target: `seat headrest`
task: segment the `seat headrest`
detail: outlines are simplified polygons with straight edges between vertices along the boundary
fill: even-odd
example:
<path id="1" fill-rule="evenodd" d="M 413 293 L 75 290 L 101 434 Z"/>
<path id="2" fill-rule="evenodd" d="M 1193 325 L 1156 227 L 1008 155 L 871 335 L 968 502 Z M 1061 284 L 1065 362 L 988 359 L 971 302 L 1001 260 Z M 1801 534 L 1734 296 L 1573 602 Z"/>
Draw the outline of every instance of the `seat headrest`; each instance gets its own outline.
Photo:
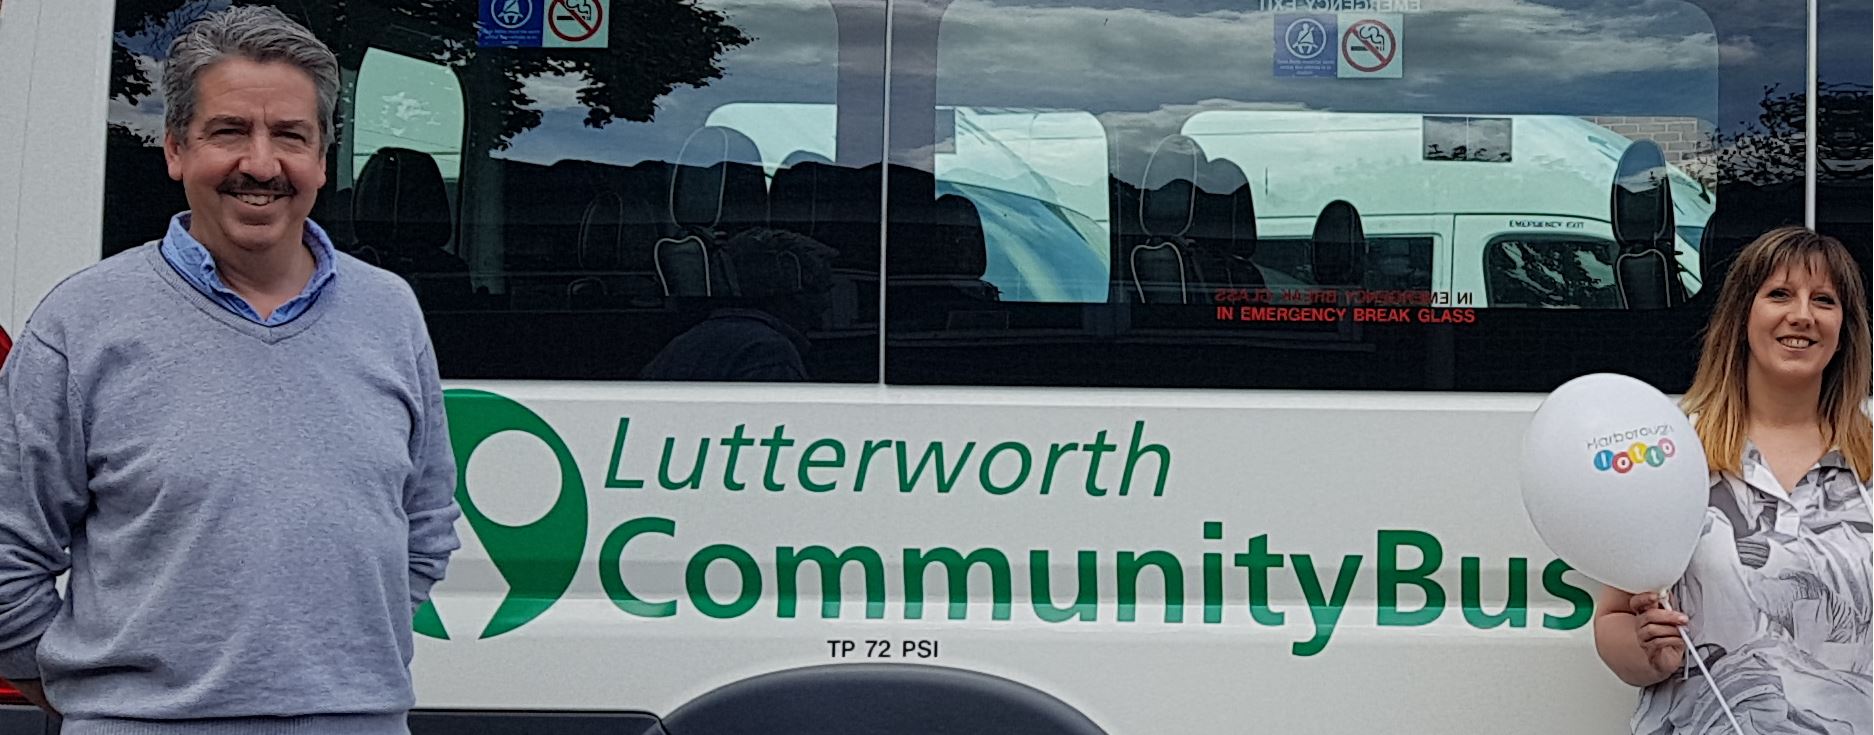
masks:
<path id="1" fill-rule="evenodd" d="M 770 221 L 774 226 L 787 228 L 811 236 L 819 219 L 823 216 L 828 193 L 824 190 L 831 185 L 829 165 L 815 162 L 802 162 L 780 169 L 773 178 L 770 193 Z"/>
<path id="2" fill-rule="evenodd" d="M 1343 200 L 1335 200 L 1324 207 L 1317 218 L 1313 232 L 1312 258 L 1316 283 L 1320 285 L 1360 285 L 1364 281 L 1366 241 L 1360 215 L 1354 206 Z"/>
<path id="3" fill-rule="evenodd" d="M 1182 135 L 1172 135 L 1161 141 L 1148 160 L 1140 183 L 1140 226 L 1147 236 L 1171 237 L 1184 236 L 1193 224 L 1196 195 L 1196 180 L 1205 155 L 1195 140 Z"/>
<path id="4" fill-rule="evenodd" d="M 805 150 L 797 150 L 783 158 L 781 165 L 783 169 L 790 168 L 804 164 L 832 165 L 832 160 L 823 155 Z"/>
<path id="5" fill-rule="evenodd" d="M 1219 253 L 1241 259 L 1249 259 L 1255 255 L 1257 244 L 1257 226 L 1252 194 L 1246 177 L 1236 164 L 1226 159 L 1209 160 L 1199 174 L 1197 199 L 1193 226 L 1188 236 L 1201 241 Z"/>
<path id="6" fill-rule="evenodd" d="M 639 199 L 607 190 L 597 193 L 581 215 L 577 252 L 580 267 L 594 270 L 647 269 L 651 267 L 650 262 L 627 263 L 629 253 L 646 253 L 659 236 L 651 208 Z"/>
<path id="7" fill-rule="evenodd" d="M 946 194 L 928 206 L 927 226 L 914 228 L 922 233 L 912 237 L 912 228 L 902 228 L 905 247 L 890 248 L 890 275 L 894 278 L 943 278 L 969 280 L 981 280 L 987 272 L 988 262 L 986 239 L 978 208 L 969 198 L 955 194 Z"/>
<path id="8" fill-rule="evenodd" d="M 430 155 L 411 149 L 388 147 L 375 151 L 359 173 L 354 186 L 353 213 L 355 235 L 361 245 L 384 249 L 432 249 L 445 247 L 452 238 L 453 227 L 446 188 L 438 166 Z"/>
<path id="9" fill-rule="evenodd" d="M 726 226 L 750 226 L 765 223 L 767 218 L 767 186 L 760 153 L 752 139 L 738 131 L 720 126 L 706 126 L 693 132 L 680 151 L 672 171 L 669 202 L 671 219 L 681 225 L 711 229 Z"/>

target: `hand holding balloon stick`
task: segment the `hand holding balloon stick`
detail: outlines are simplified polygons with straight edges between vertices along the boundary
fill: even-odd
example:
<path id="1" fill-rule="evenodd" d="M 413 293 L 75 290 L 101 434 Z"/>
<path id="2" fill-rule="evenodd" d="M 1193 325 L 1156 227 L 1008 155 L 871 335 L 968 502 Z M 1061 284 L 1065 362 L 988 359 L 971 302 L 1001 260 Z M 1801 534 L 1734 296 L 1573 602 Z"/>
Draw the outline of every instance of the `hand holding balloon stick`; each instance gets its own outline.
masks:
<path id="1" fill-rule="evenodd" d="M 1708 466 L 1704 450 L 1689 420 L 1669 398 L 1640 380 L 1617 374 L 1593 374 L 1571 380 L 1553 391 L 1538 408 L 1524 436 L 1520 470 L 1524 506 L 1539 536 L 1558 557 L 1590 578 L 1621 591 L 1658 591 L 1661 606 L 1667 605 L 1666 590 L 1685 574 L 1702 532 L 1708 495 Z M 1737 732 L 1743 732 L 1683 625 L 1677 631 Z"/>

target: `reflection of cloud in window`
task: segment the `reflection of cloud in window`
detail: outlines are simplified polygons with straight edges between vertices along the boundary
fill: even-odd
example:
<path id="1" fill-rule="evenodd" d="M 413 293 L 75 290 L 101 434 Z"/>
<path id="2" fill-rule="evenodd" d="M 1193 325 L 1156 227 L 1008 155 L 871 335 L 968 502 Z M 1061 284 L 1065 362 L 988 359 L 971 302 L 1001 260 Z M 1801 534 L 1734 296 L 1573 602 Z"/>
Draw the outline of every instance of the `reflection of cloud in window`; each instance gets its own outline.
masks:
<path id="1" fill-rule="evenodd" d="M 164 118 L 163 88 L 161 78 L 161 65 L 155 58 L 145 55 L 135 55 L 134 60 L 151 84 L 152 93 L 143 97 L 134 105 L 114 96 L 110 98 L 107 119 L 110 123 L 122 125 L 134 132 L 160 142 L 163 134 Z"/>
<path id="2" fill-rule="evenodd" d="M 669 97 L 706 92 L 732 85 L 734 79 L 751 77 L 782 85 L 783 89 L 768 88 L 767 94 L 786 94 L 785 87 L 797 85 L 799 80 L 820 77 L 831 79 L 838 52 L 837 22 L 830 5 L 820 0 L 725 0 L 708 3 L 709 8 L 727 14 L 728 23 L 751 35 L 753 39 L 748 45 L 728 51 L 720 61 L 725 76 L 701 91 L 679 86 Z M 578 91 L 590 83 L 585 75 L 553 74 L 522 79 L 523 92 L 535 101 L 529 108 L 544 111 L 586 109 L 578 100 Z"/>
<path id="3" fill-rule="evenodd" d="M 603 129 L 584 125 L 586 107 L 577 100 L 580 89 L 588 84 L 584 76 L 550 74 L 521 80 L 523 92 L 535 102 L 528 107 L 545 113 L 540 125 L 517 136 L 509 149 L 492 153 L 492 157 L 546 164 L 561 160 L 583 160 L 627 166 L 646 160 L 666 160 L 675 155 L 690 132 L 708 123 L 714 111 L 739 102 L 774 105 L 820 105 L 830 108 L 836 96 L 839 45 L 838 26 L 830 4 L 822 0 L 710 0 L 708 8 L 725 13 L 730 23 L 753 39 L 748 45 L 726 52 L 720 62 L 723 75 L 702 87 L 680 86 L 656 100 L 655 118 L 646 124 L 617 119 Z M 753 127 L 730 125 L 758 139 L 764 157 L 776 162 L 796 149 L 823 152 L 818 132 L 806 132 L 814 144 L 795 146 L 797 135 L 781 134 L 785 141 L 772 141 Z M 831 139 L 830 125 L 823 136 Z M 770 121 L 785 126 L 790 121 Z"/>
<path id="4" fill-rule="evenodd" d="M 522 79 L 522 90 L 525 95 L 535 101 L 529 108 L 544 111 L 571 109 L 586 109 L 578 100 L 578 91 L 589 83 L 589 79 L 584 73 L 576 74 L 552 74 Z"/>
<path id="5" fill-rule="evenodd" d="M 1157 10 L 1039 6 L 960 0 L 949 6 L 940 35 L 940 104 L 1031 105 L 1094 110 L 1151 110 L 1166 102 L 1220 97 L 1307 103 L 1315 108 L 1374 109 L 1370 86 L 1277 79 L 1270 74 L 1273 14 L 1219 11 L 1179 16 Z M 1436 88 L 1439 105 L 1476 111 L 1528 108 L 1556 97 L 1553 83 L 1595 84 L 1615 74 L 1667 73 L 1693 97 L 1676 103 L 1709 107 L 1716 100 L 1716 67 L 1720 56 L 1708 17 L 1688 3 L 1663 0 L 1582 12 L 1515 0 L 1467 0 L 1409 17 L 1404 31 L 1411 49 L 1406 78 L 1389 85 L 1389 92 L 1406 93 Z M 1596 86 L 1595 105 L 1663 114 L 1657 89 L 1633 86 L 1612 89 Z M 1724 47 L 1726 58 L 1750 59 L 1758 52 L 1747 38 Z"/>
<path id="6" fill-rule="evenodd" d="M 113 41 L 134 54 L 160 60 L 167 57 L 170 44 L 182 28 L 208 14 L 225 9 L 231 5 L 231 0 L 189 0 L 149 25 L 139 29 L 134 33 L 117 32 Z"/>
<path id="7" fill-rule="evenodd" d="M 1310 108 L 1302 103 L 1243 102 L 1218 98 L 1207 98 L 1192 104 L 1161 105 L 1150 111 L 1140 112 L 1117 111 L 1100 113 L 1097 117 L 1116 142 L 1113 158 L 1115 173 L 1130 181 L 1142 172 L 1148 158 L 1163 137 L 1178 132 L 1187 120 L 1200 113 L 1215 111 L 1304 111 Z"/>
<path id="8" fill-rule="evenodd" d="M 427 109 L 424 101 L 411 97 L 407 92 L 399 92 L 395 94 L 380 97 L 379 124 L 384 132 L 398 136 L 411 135 L 412 126 L 435 127 L 439 125 L 435 113 Z"/>

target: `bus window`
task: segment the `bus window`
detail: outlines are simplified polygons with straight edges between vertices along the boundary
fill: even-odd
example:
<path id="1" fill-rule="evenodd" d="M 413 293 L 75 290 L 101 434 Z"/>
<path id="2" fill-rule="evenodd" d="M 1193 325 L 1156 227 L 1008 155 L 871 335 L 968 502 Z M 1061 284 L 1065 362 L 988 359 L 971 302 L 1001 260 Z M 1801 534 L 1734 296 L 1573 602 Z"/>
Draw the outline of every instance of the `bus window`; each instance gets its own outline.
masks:
<path id="1" fill-rule="evenodd" d="M 1389 13 L 1309 12 L 1298 4 L 1119 0 L 1001 0 L 951 3 L 894 21 L 889 154 L 899 174 L 888 206 L 887 381 L 911 384 L 1522 390 L 1546 388 L 1583 359 L 1677 382 L 1690 368 L 1675 356 L 1707 300 L 1707 224 L 1726 197 L 1719 140 L 1756 116 L 1739 91 L 1768 72 L 1760 65 L 1726 64 L 1720 49 L 1761 40 L 1762 28 L 1732 26 L 1709 10 L 1730 0 L 1670 0 L 1616 16 L 1555 0 L 1467 9 L 1402 0 Z M 1689 301 L 1647 316 L 1655 335 L 1580 346 L 1576 337 L 1596 331 L 1579 319 L 1618 319 L 1627 306 L 1610 278 L 1620 254 L 1586 246 L 1609 231 L 1616 163 L 1636 140 L 1658 144 L 1671 168 L 1675 241 L 1659 244 Z M 1383 26 L 1404 44 L 1390 69 L 1300 69 L 1279 51 L 1279 24 L 1301 17 L 1334 29 Z M 1540 361 L 1496 351 L 1509 331 L 1538 338 L 1538 347 L 1582 357 Z M 1568 28 L 1597 47 L 1591 52 L 1529 27 Z M 1034 255 L 1101 250 L 1065 269 Z M 1060 134 L 1039 135 L 1034 121 L 1059 120 Z M 1491 40 L 1510 36 L 1523 40 L 1513 54 Z M 1776 42 L 1800 51 L 1803 36 L 1789 33 Z M 951 209 L 971 226 L 947 226 Z"/>
<path id="2" fill-rule="evenodd" d="M 373 48 L 367 50 L 355 78 L 351 113 L 345 117 L 352 134 L 345 139 L 351 165 L 342 169 L 341 188 L 346 188 L 375 152 L 384 147 L 399 147 L 422 152 L 434 159 L 444 181 L 452 186 L 459 179 L 465 117 L 462 89 L 453 71 L 448 67 Z"/>
<path id="3" fill-rule="evenodd" d="M 1103 180 L 1106 137 L 1097 120 L 1085 112 L 1013 109 L 940 108 L 938 113 L 945 137 L 939 141 L 934 161 L 938 195 L 958 195 L 974 203 L 987 249 L 986 281 L 995 286 L 1005 301 L 1099 302 L 1107 296 L 1110 220 L 1105 192 L 1080 182 Z"/>
<path id="4" fill-rule="evenodd" d="M 711 0 L 607 4 L 605 49 L 510 47 L 477 34 L 478 17 L 487 3 L 345 0 L 331 3 L 276 3 L 319 35 L 338 54 L 344 83 L 328 180 L 312 214 L 343 250 L 406 279 L 422 302 L 443 376 L 452 379 L 644 379 L 869 382 L 878 380 L 882 87 L 858 82 L 883 79 L 882 39 L 885 3 L 817 0 Z M 116 55 L 143 74 L 113 84 L 106 247 L 120 249 L 159 235 L 166 218 L 187 205 L 163 171 L 158 63 L 177 29 L 227 0 L 153 0 L 119 12 Z"/>

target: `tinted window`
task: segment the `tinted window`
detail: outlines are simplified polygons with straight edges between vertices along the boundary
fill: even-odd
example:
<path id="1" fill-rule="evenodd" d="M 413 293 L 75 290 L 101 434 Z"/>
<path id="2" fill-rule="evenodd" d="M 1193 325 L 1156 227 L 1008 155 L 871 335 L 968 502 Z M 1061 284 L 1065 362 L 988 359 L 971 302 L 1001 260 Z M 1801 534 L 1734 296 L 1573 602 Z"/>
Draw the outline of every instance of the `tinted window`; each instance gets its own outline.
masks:
<path id="1" fill-rule="evenodd" d="M 1673 390 L 1689 381 L 1694 341 L 1730 253 L 1769 226 L 1803 220 L 1804 17 L 1732 0 L 1664 0 L 1642 8 L 1562 2 L 1493 2 L 1460 8 L 1402 1 L 1392 16 L 1296 12 L 1296 3 L 914 0 L 895 3 L 888 45 L 883 0 L 611 1 L 604 50 L 482 46 L 475 3 L 432 0 L 281 3 L 340 51 L 347 87 L 317 217 L 348 250 L 408 278 L 422 299 L 449 378 L 724 377 L 897 383 L 1543 390 L 1586 370 L 1620 370 Z M 176 28 L 227 0 L 121 0 L 113 49 L 104 252 L 149 241 L 185 203 L 162 164 L 159 62 Z M 1866 234 L 1866 8 L 1822 3 L 1819 221 L 1851 241 Z M 1633 321 L 1600 264 L 1622 262 L 1606 211 L 1613 160 L 1639 139 L 1656 142 L 1669 159 L 1676 239 L 1622 247 L 1651 249 L 1690 301 Z"/>
<path id="2" fill-rule="evenodd" d="M 314 215 L 346 251 L 406 278 L 423 303 L 445 377 L 839 381 L 877 381 L 881 111 L 879 57 L 839 76 L 840 44 L 877 48 L 883 27 L 882 2 L 849 2 L 838 18 L 828 0 L 661 0 L 581 5 L 606 8 L 598 48 L 545 48 L 478 31 L 479 1 L 350 0 L 319 4 L 316 12 L 281 2 L 339 52 L 346 82 L 328 180 Z M 160 91 L 152 88 L 166 44 L 183 22 L 227 2 L 120 2 L 112 126 L 112 181 L 127 177 L 158 196 L 136 203 L 128 190 L 107 207 L 107 253 L 158 236 L 165 217 L 186 207 L 178 188 L 161 178 Z M 545 12 L 541 0 L 521 0 L 517 12 Z"/>
<path id="3" fill-rule="evenodd" d="M 1800 139 L 1760 121 L 1758 93 L 1769 83 L 1802 81 L 1803 18 L 1782 18 L 1726 0 L 1651 2 L 1644 8 L 1559 2 L 1496 2 L 1470 8 L 1399 2 L 1399 13 L 1314 13 L 1220 2 L 1005 0 L 919 4 L 894 20 L 892 114 L 887 379 L 899 383 L 1374 388 L 1545 391 L 1586 370 L 1615 370 L 1681 389 L 1691 376 L 1693 337 L 1710 307 L 1702 244 L 1713 216 L 1732 194 L 1761 201 L 1737 175 L 1723 136 L 1751 135 L 1781 145 Z M 1668 159 L 1675 225 L 1663 239 L 1616 246 L 1609 203 L 1617 159 L 1635 139 L 1657 143 Z M 1672 305 L 1610 339 L 1626 303 Z M 1615 279 L 1624 248 L 1638 256 L 1640 278 Z M 1771 144 L 1752 151 L 1776 163 L 1802 159 Z M 1645 287 L 1654 298 L 1628 298 L 1627 288 Z"/>
<path id="4" fill-rule="evenodd" d="M 1495 307 L 1591 308 L 1609 309 L 1620 307 L 1621 302 L 1615 279 L 1615 263 L 1619 249 L 1612 241 L 1518 239 L 1493 241 L 1485 250 L 1488 303 Z"/>

